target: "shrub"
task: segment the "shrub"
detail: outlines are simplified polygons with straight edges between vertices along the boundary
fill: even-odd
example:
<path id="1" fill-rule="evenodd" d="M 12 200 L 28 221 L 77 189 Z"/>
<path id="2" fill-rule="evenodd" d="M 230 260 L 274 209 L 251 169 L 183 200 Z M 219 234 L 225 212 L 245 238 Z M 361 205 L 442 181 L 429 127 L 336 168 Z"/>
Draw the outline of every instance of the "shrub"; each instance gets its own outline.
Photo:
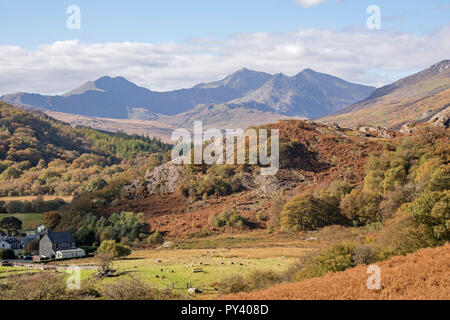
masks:
<path id="1" fill-rule="evenodd" d="M 237 293 L 239 292 L 250 291 L 250 288 L 244 277 L 240 275 L 235 274 L 226 278 L 221 281 L 219 287 L 219 291 L 224 294 Z"/>
<path id="2" fill-rule="evenodd" d="M 365 244 L 367 245 L 360 245 L 355 247 L 353 251 L 353 256 L 352 258 L 355 265 L 361 265 L 363 264 L 368 265 L 373 263 L 379 260 L 378 250 L 373 245 L 369 245 Z"/>
<path id="3" fill-rule="evenodd" d="M 382 221 L 386 221 L 388 219 L 393 217 L 396 212 L 401 206 L 404 203 L 412 202 L 415 199 L 417 191 L 416 190 L 416 186 L 413 184 L 409 184 L 402 187 L 398 187 L 396 190 L 385 193 L 384 198 L 380 203 L 380 209 L 381 217 Z"/>
<path id="4" fill-rule="evenodd" d="M 0 249 L 0 260 L 7 260 L 14 259 L 16 258 L 14 253 L 15 252 L 9 249 Z"/>
<path id="5" fill-rule="evenodd" d="M 164 242 L 164 238 L 162 234 L 158 231 L 153 232 L 148 238 L 149 243 L 152 244 L 160 244 Z"/>
<path id="6" fill-rule="evenodd" d="M 371 192 L 367 192 L 360 189 L 354 189 L 351 193 L 345 196 L 342 200 L 340 206 L 343 214 L 349 219 L 354 222 L 354 225 L 359 226 L 381 221 L 381 215 L 380 211 L 379 206 L 383 198 L 378 194 Z"/>
<path id="7" fill-rule="evenodd" d="M 4 170 L 0 176 L 0 180 L 4 180 L 15 179 L 19 178 L 23 173 L 21 170 L 13 167 L 10 167 L 5 170 L 5 172 Z"/>
<path id="8" fill-rule="evenodd" d="M 286 202 L 282 197 L 281 195 L 276 195 L 278 196 L 275 196 L 272 202 L 271 207 L 269 211 L 269 219 L 272 227 L 278 227 L 280 224 L 280 219 L 281 213 Z"/>
<path id="9" fill-rule="evenodd" d="M 106 240 L 108 241 L 103 241 L 97 251 L 100 253 L 108 254 L 114 257 L 114 258 L 118 258 L 130 255 L 131 253 L 131 249 L 127 246 L 125 246 L 115 242 L 114 240 Z"/>
<path id="10" fill-rule="evenodd" d="M 102 296 L 106 299 L 113 300 L 167 300 L 174 299 L 178 296 L 173 292 L 169 291 L 165 291 L 151 287 L 142 281 L 135 278 L 128 278 L 126 279 L 121 279 L 110 283 L 103 286 L 100 292 Z"/>
<path id="11" fill-rule="evenodd" d="M 35 239 L 35 240 L 30 241 L 27 245 L 24 252 L 27 254 L 31 254 L 39 251 L 39 240 Z"/>
<path id="12" fill-rule="evenodd" d="M 356 265 L 354 259 L 354 253 L 355 245 L 349 244 L 338 244 L 321 253 L 316 257 L 308 261 L 305 265 L 305 267 L 294 276 L 294 281 L 301 281 L 310 278 L 319 277 L 330 272 L 334 272 L 343 271 Z"/>
<path id="13" fill-rule="evenodd" d="M 267 288 L 277 283 L 281 282 L 282 276 L 272 271 L 264 271 L 256 270 L 244 277 L 244 276 L 235 274 L 225 278 L 221 281 L 219 287 L 219 291 L 224 294 L 236 293 L 241 292 L 246 292 L 254 290 Z"/>
<path id="14" fill-rule="evenodd" d="M 414 252 L 426 246 L 426 243 L 422 228 L 420 228 L 415 220 L 414 216 L 408 209 L 408 204 L 405 204 L 400 208 L 392 219 L 387 220 L 379 238 L 379 243 L 381 244 L 382 248 L 379 253 L 379 259 L 384 260 L 389 258 L 394 255 L 403 255 Z"/>
<path id="15" fill-rule="evenodd" d="M 46 272 L 40 272 L 25 276 L 21 275 L 18 275 L 8 278 L 6 284 L 3 289 L 0 299 L 11 300 L 65 300 L 70 298 L 70 294 L 66 291 L 66 287 L 63 275 Z"/>
<path id="16" fill-rule="evenodd" d="M 84 250 L 86 254 L 91 254 L 96 252 L 97 251 L 97 247 L 93 246 L 79 246 L 80 248 Z"/>
<path id="17" fill-rule="evenodd" d="M 429 192 L 421 194 L 419 198 L 414 201 L 409 208 L 409 209 L 414 215 L 416 222 L 424 227 L 426 240 L 431 246 L 440 245 L 450 240 L 450 191 L 445 191 L 443 192 Z"/>
<path id="18" fill-rule="evenodd" d="M 249 224 L 248 220 L 244 217 L 236 213 L 236 209 L 231 210 L 226 207 L 221 213 L 217 214 L 212 214 L 209 219 L 209 223 L 214 226 L 218 228 L 223 228 L 227 226 L 233 228 L 243 229 L 248 228 Z"/>
<path id="19" fill-rule="evenodd" d="M 96 191 L 103 189 L 107 184 L 107 183 L 103 178 L 99 177 L 95 177 L 89 181 L 85 189 L 85 191 L 90 193 Z"/>
<path id="20" fill-rule="evenodd" d="M 112 254 L 100 252 L 98 250 L 96 256 L 96 262 L 97 260 L 99 270 L 98 271 L 102 274 L 103 274 L 109 271 L 112 263 L 114 259 L 114 257 Z"/>
<path id="21" fill-rule="evenodd" d="M 383 186 L 384 191 L 391 191 L 405 184 L 407 174 L 405 169 L 403 165 L 399 165 L 399 166 L 387 170 L 384 175 Z"/>
<path id="22" fill-rule="evenodd" d="M 185 197 L 194 197 L 198 199 L 204 199 L 210 196 L 222 196 L 231 194 L 239 191 L 243 188 L 240 183 L 234 167 L 230 166 L 219 166 L 215 165 L 210 167 L 205 176 L 189 175 L 185 176 L 180 184 L 181 191 Z M 191 170 L 195 170 L 193 167 Z"/>

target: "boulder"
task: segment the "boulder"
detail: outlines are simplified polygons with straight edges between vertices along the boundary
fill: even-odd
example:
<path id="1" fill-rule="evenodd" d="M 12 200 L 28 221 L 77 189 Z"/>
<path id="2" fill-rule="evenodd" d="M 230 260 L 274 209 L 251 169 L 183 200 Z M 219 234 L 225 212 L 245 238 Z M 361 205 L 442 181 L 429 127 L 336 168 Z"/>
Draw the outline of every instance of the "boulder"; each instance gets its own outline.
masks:
<path id="1" fill-rule="evenodd" d="M 405 134 L 409 134 L 413 133 L 416 129 L 415 130 L 415 126 L 416 125 L 412 124 L 409 123 L 404 125 L 400 128 L 399 132 Z"/>
<path id="2" fill-rule="evenodd" d="M 392 139 L 395 135 L 396 134 L 392 131 L 382 127 L 375 127 L 367 125 L 361 125 L 363 126 L 359 126 L 357 130 L 361 132 L 361 133 L 370 134 L 374 136 L 383 138 L 388 139 Z"/>
<path id="3" fill-rule="evenodd" d="M 430 125 L 435 126 L 447 128 L 450 126 L 450 107 L 447 107 L 447 108 L 438 113 L 431 117 L 429 121 L 428 122 Z"/>
<path id="4" fill-rule="evenodd" d="M 146 172 L 145 176 L 136 180 L 124 187 L 124 192 L 129 195 L 135 195 L 141 192 L 145 192 L 150 195 L 159 194 L 175 193 L 182 179 L 185 168 L 181 165 L 178 165 L 172 162 L 169 162 Z"/>
<path id="5" fill-rule="evenodd" d="M 197 294 L 201 294 L 202 292 L 200 289 L 196 288 L 189 288 L 188 291 L 188 293 L 192 295 Z"/>

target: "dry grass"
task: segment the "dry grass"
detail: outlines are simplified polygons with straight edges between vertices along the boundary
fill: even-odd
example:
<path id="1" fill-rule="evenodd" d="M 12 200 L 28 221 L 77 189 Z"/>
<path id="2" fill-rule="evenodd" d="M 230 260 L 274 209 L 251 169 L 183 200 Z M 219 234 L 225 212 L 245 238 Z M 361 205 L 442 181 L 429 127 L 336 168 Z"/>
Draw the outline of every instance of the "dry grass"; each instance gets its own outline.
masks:
<path id="1" fill-rule="evenodd" d="M 10 202 L 11 201 L 30 201 L 34 200 L 38 198 L 38 196 L 22 196 L 20 197 L 0 197 L 0 201 Z M 47 195 L 41 197 L 46 201 L 58 199 L 61 199 L 65 201 L 66 202 L 70 202 L 74 199 L 73 198 L 72 196 L 54 196 Z"/>
<path id="2" fill-rule="evenodd" d="M 381 290 L 369 290 L 365 284 L 369 276 L 366 272 L 367 266 L 361 266 L 342 272 L 328 274 L 319 278 L 306 280 L 299 283 L 286 284 L 277 286 L 264 290 L 225 296 L 224 299 L 249 300 L 368 300 L 397 300 L 401 299 L 414 300 L 429 300 L 433 299 L 444 300 L 450 300 L 450 243 L 443 247 L 423 249 L 411 255 L 395 257 L 387 261 L 376 264 L 381 268 Z"/>

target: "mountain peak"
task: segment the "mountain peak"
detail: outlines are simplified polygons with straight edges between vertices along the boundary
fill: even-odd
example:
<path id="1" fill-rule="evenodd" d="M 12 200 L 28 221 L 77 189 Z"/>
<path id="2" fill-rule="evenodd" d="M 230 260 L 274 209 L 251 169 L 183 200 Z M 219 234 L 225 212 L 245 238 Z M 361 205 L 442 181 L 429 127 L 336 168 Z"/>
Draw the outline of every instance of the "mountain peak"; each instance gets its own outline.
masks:
<path id="1" fill-rule="evenodd" d="M 117 86 L 119 85 L 121 86 L 126 85 L 124 86 L 129 86 L 136 87 L 136 85 L 123 77 L 119 76 L 117 77 L 103 76 L 95 81 L 96 87 L 102 89 L 107 89 L 103 87 Z"/>
<path id="2" fill-rule="evenodd" d="M 63 95 L 65 97 L 72 95 L 79 95 L 84 93 L 88 91 L 96 91 L 103 92 L 114 91 L 118 89 L 122 89 L 125 87 L 131 88 L 135 88 L 138 86 L 125 78 L 120 76 L 118 77 L 103 76 L 94 81 L 89 81 L 79 87 L 75 89 L 70 91 Z"/>
<path id="3" fill-rule="evenodd" d="M 221 88 L 219 87 L 235 90 L 242 94 L 258 88 L 262 86 L 271 76 L 270 74 L 262 72 L 254 71 L 246 68 L 242 68 L 219 81 L 212 82 L 198 85 L 194 88 L 204 89 Z"/>
<path id="4" fill-rule="evenodd" d="M 439 73 L 444 72 L 450 70 L 450 60 L 443 60 L 431 66 L 430 69 L 434 71 Z"/>
<path id="5" fill-rule="evenodd" d="M 308 68 L 304 69 L 299 73 L 318 73 L 312 69 Z"/>

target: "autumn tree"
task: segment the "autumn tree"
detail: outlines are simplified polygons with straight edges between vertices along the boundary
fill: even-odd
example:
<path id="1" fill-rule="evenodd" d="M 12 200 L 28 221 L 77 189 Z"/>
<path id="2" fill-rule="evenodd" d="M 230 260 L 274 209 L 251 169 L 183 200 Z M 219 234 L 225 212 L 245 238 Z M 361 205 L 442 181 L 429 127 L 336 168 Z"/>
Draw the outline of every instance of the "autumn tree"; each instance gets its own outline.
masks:
<path id="1" fill-rule="evenodd" d="M 62 218 L 62 217 L 59 213 L 55 211 L 51 211 L 44 214 L 42 220 L 43 218 L 43 223 L 47 228 L 51 228 L 54 229 L 60 222 Z"/>

